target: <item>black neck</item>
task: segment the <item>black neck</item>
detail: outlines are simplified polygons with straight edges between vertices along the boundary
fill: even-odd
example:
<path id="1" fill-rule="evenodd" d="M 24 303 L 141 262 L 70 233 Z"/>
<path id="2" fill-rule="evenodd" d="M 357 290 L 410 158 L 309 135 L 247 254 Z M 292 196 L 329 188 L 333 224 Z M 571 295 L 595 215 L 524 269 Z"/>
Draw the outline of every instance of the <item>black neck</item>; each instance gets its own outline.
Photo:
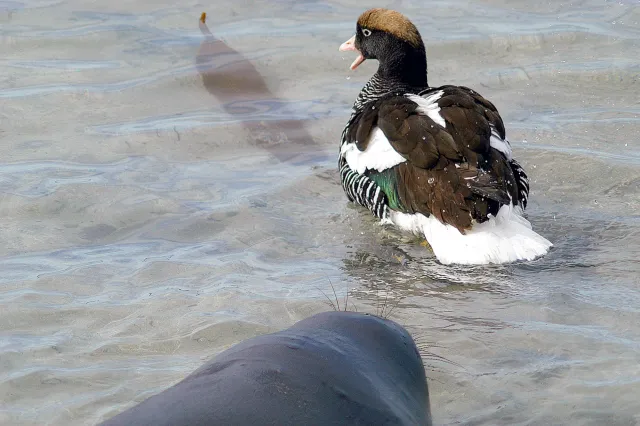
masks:
<path id="1" fill-rule="evenodd" d="M 389 54 L 380 62 L 377 74 L 385 80 L 396 82 L 401 85 L 419 88 L 428 88 L 427 73 L 427 62 L 424 47 L 420 49 L 399 49 Z"/>
<path id="2" fill-rule="evenodd" d="M 396 39 L 392 39 L 383 55 L 379 59 L 379 68 L 363 88 L 359 94 L 354 104 L 354 114 L 370 101 L 376 100 L 390 92 L 407 93 L 418 93 L 428 88 L 427 73 L 427 63 L 425 49 L 421 41 L 418 49 Z"/>

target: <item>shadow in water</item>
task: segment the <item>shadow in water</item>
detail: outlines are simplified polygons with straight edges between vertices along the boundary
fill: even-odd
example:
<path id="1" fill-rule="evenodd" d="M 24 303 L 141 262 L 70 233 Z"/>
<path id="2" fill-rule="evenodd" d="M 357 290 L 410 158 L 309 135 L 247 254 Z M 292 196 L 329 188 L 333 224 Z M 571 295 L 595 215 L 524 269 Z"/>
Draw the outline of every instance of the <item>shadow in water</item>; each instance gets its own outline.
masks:
<path id="1" fill-rule="evenodd" d="M 248 113 L 267 104 L 275 107 L 286 102 L 272 94 L 263 77 L 256 69 L 251 62 L 212 33 L 206 24 L 206 13 L 202 13 L 199 22 L 200 29 L 205 37 L 200 46 L 196 59 L 196 65 L 206 90 L 219 101 L 226 113 L 241 121 L 244 127 L 249 131 L 252 141 L 256 146 L 266 150 L 281 162 L 293 162 L 301 151 L 317 151 L 319 147 L 305 128 L 303 120 L 254 121 L 242 120 Z"/>

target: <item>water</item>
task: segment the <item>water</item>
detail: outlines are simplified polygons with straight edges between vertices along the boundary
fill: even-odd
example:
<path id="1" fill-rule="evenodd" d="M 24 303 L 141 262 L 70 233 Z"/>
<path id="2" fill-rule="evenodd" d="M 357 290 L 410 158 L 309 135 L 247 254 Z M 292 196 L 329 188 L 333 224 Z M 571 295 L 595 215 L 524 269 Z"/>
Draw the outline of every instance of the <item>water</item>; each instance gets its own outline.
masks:
<path id="1" fill-rule="evenodd" d="M 210 357 L 242 339 L 285 327 L 326 308 L 325 294 L 342 298 L 349 292 L 349 308 L 375 313 L 384 309 L 413 333 L 424 351 L 436 424 L 635 424 L 640 422 L 640 159 L 639 5 L 637 1 L 529 2 L 522 0 L 480 0 L 400 1 L 387 4 L 414 19 L 427 44 L 431 85 L 455 83 L 471 86 L 492 100 L 502 112 L 516 155 L 533 179 L 528 216 L 536 230 L 556 244 L 546 258 L 525 264 L 466 268 L 441 266 L 414 239 L 378 225 L 368 213 L 346 203 L 336 172 L 338 139 L 354 97 L 376 67 L 367 61 L 355 73 L 347 70 L 354 57 L 336 50 L 352 34 L 355 20 L 365 7 L 355 2 L 279 1 L 212 4 L 117 0 L 108 2 L 30 0 L 0 2 L 0 301 L 0 424 L 79 425 L 97 422 L 175 383 Z M 213 35 L 204 37 L 197 25 L 202 10 Z M 243 86 L 240 97 L 228 88 Z"/>

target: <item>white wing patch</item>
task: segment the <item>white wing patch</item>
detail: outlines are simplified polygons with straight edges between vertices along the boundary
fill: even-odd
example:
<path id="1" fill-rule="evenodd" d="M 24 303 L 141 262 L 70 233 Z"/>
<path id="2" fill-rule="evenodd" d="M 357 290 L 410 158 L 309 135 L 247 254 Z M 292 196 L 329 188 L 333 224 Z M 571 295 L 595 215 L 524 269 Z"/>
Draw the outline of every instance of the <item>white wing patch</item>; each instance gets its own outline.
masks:
<path id="1" fill-rule="evenodd" d="M 418 104 L 418 108 L 415 110 L 419 113 L 427 116 L 439 125 L 446 129 L 446 124 L 444 118 L 439 114 L 440 108 L 437 102 L 442 96 L 444 92 L 440 90 L 426 97 L 415 95 L 406 95 L 410 100 Z"/>
<path id="2" fill-rule="evenodd" d="M 503 153 L 509 162 L 512 158 L 512 150 L 511 146 L 509 142 L 506 138 L 504 139 L 501 138 L 498 133 L 494 126 L 491 126 L 490 146 L 495 149 Z"/>
<path id="3" fill-rule="evenodd" d="M 357 147 L 355 143 L 347 143 L 342 146 L 341 150 L 341 154 L 345 159 L 350 168 L 360 174 L 363 174 L 368 169 L 380 171 L 388 169 L 406 161 L 391 145 L 381 129 L 374 127 L 370 135 L 366 150 L 361 152 Z"/>

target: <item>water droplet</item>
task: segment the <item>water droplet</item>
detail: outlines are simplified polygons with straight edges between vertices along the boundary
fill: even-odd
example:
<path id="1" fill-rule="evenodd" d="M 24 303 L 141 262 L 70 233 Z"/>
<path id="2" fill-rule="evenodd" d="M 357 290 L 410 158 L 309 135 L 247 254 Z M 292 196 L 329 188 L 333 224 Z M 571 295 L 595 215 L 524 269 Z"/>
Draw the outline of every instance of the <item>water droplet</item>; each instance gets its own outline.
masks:
<path id="1" fill-rule="evenodd" d="M 372 108 L 374 111 L 376 107 L 374 106 L 372 106 Z"/>
<path id="2" fill-rule="evenodd" d="M 430 184 L 433 184 L 435 180 L 433 177 L 431 177 L 428 179 L 428 183 Z"/>
<path id="3" fill-rule="evenodd" d="M 424 136 L 423 135 L 422 140 L 426 140 L 426 137 Z M 626 144 L 625 145 L 626 147 Z"/>
<path id="4" fill-rule="evenodd" d="M 349 79 L 352 77 L 348 76 L 346 78 L 347 80 L 351 80 Z"/>

